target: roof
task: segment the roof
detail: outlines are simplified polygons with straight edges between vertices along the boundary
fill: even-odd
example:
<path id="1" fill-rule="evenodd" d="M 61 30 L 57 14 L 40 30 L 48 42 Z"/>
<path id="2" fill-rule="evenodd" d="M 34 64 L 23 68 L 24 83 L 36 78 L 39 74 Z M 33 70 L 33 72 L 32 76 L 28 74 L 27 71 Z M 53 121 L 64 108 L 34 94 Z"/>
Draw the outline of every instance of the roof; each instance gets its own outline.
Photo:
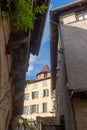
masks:
<path id="1" fill-rule="evenodd" d="M 50 69 L 49 69 L 48 65 L 45 65 L 42 70 L 42 71 L 37 74 L 36 77 L 40 74 L 45 73 L 50 73 Z"/>
<path id="2" fill-rule="evenodd" d="M 39 53 L 39 51 L 41 43 L 43 33 L 46 20 L 47 12 L 48 8 L 46 11 L 46 12 L 41 15 L 39 14 L 37 14 L 36 18 L 37 16 L 37 18 L 34 25 L 34 29 L 31 33 L 30 47 L 30 52 L 34 55 L 38 55 Z M 49 5 L 49 1 L 51 0 L 40 0 L 42 1 L 37 1 L 37 4 L 42 5 L 40 4 L 44 3 L 44 5 L 48 6 Z"/>
<path id="3" fill-rule="evenodd" d="M 50 67 L 49 69 L 48 65 L 45 65 L 42 70 L 42 72 L 50 72 Z"/>
<path id="4" fill-rule="evenodd" d="M 58 119 L 58 117 L 37 117 L 41 122 L 43 125 L 48 126 L 57 126 L 57 125 L 61 126 L 61 124 Z"/>
<path id="5" fill-rule="evenodd" d="M 81 5 L 81 4 L 86 2 L 86 0 L 75 0 L 75 1 L 71 3 L 71 2 L 62 6 L 52 9 L 51 11 L 53 11 L 60 10 L 58 11 L 63 10 L 66 8 L 69 8 L 73 6 L 78 5 L 78 6 Z"/>
<path id="6" fill-rule="evenodd" d="M 28 80 L 25 82 L 28 84 L 32 84 L 42 81 L 51 79 L 51 77 L 45 77 L 47 78 L 36 80 L 32 81 Z"/>
<path id="7" fill-rule="evenodd" d="M 65 12 L 73 9 L 74 8 L 78 8 L 80 6 L 85 5 L 86 2 L 87 4 L 87 0 L 77 0 L 71 3 L 67 4 L 66 4 L 62 6 L 52 9 L 51 12 L 55 13 L 54 14 L 58 13 L 59 14 L 63 12 Z"/>

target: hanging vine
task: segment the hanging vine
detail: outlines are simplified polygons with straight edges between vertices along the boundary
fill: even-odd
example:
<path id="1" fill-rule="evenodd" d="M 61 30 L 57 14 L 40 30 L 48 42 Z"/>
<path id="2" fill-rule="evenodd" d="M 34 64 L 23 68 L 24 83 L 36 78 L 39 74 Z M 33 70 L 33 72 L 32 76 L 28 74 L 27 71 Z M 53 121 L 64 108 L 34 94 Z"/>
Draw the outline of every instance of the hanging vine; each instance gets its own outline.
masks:
<path id="1" fill-rule="evenodd" d="M 38 1 L 36 0 L 31 1 L 33 0 L 7 0 L 7 7 L 9 11 L 10 16 L 12 19 L 14 23 L 14 24 L 17 28 L 17 30 L 22 29 L 26 31 L 28 30 L 26 29 L 30 29 L 28 28 L 33 29 L 34 27 L 34 22 L 37 18 L 36 19 L 36 14 L 40 14 L 42 15 L 45 11 L 47 8 L 48 7 L 44 5 L 38 6 L 37 6 L 33 9 L 32 10 L 32 5 L 33 1 L 36 2 L 34 1 Z"/>

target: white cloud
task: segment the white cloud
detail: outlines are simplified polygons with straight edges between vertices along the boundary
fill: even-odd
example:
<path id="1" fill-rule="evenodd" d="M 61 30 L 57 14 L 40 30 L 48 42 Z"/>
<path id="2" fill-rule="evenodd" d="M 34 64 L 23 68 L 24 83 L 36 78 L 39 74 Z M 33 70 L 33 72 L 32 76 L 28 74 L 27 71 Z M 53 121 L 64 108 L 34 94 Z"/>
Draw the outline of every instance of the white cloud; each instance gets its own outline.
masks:
<path id="1" fill-rule="evenodd" d="M 30 65 L 28 69 L 28 72 L 30 72 L 34 70 L 34 66 Z"/>
<path id="2" fill-rule="evenodd" d="M 32 56 L 34 55 L 30 54 L 30 64 L 32 64 L 36 61 L 37 57 L 38 56 Z"/>
<path id="3" fill-rule="evenodd" d="M 29 63 L 28 72 L 25 74 L 29 75 L 34 69 L 34 65 L 37 59 L 37 56 L 32 56 L 34 55 L 30 54 L 30 59 Z"/>
<path id="4" fill-rule="evenodd" d="M 30 54 L 30 58 L 29 63 L 28 72 L 26 74 L 27 76 L 31 74 L 32 74 L 37 71 L 37 69 L 35 65 L 38 64 L 38 65 L 43 63 L 43 61 L 38 57 L 40 56 L 36 57 L 38 56 L 32 56 L 34 55 Z"/>

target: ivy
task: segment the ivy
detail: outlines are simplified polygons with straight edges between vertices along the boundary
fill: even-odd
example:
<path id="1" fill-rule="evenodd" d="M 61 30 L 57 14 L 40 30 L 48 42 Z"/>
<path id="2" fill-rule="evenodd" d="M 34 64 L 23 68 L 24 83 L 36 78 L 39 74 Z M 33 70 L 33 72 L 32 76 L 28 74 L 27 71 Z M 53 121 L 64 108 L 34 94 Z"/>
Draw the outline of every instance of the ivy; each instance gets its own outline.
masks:
<path id="1" fill-rule="evenodd" d="M 29 29 L 33 29 L 34 27 L 34 22 L 37 18 L 36 19 L 36 14 L 40 14 L 42 15 L 45 11 L 47 8 L 47 6 L 43 5 L 35 7 L 33 11 L 32 7 L 33 9 L 32 5 L 33 1 L 31 0 L 7 0 L 7 7 L 9 10 L 10 17 L 11 17 L 14 22 L 15 27 L 16 25 L 17 30 L 23 29 L 23 30 L 27 31 Z M 14 10 L 12 12 L 11 6 L 14 5 L 14 9 L 13 7 Z M 37 0 L 33 0 L 35 1 Z"/>

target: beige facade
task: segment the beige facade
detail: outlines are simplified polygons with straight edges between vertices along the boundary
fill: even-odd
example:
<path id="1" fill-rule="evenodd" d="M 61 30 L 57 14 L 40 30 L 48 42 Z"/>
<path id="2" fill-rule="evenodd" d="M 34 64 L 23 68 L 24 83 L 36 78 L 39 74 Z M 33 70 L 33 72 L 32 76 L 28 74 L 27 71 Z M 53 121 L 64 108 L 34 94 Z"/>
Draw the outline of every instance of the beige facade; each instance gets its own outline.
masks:
<path id="1" fill-rule="evenodd" d="M 24 109 L 24 114 L 22 115 L 23 117 L 28 119 L 32 121 L 35 120 L 36 120 L 37 115 L 38 116 L 45 117 L 50 116 L 50 117 L 55 115 L 54 112 L 54 110 L 52 102 L 51 87 L 51 83 L 50 72 L 44 73 L 45 72 L 40 72 L 42 73 L 39 73 L 36 77 L 37 80 L 32 83 L 27 83 L 27 85 L 25 89 L 25 94 Z"/>

